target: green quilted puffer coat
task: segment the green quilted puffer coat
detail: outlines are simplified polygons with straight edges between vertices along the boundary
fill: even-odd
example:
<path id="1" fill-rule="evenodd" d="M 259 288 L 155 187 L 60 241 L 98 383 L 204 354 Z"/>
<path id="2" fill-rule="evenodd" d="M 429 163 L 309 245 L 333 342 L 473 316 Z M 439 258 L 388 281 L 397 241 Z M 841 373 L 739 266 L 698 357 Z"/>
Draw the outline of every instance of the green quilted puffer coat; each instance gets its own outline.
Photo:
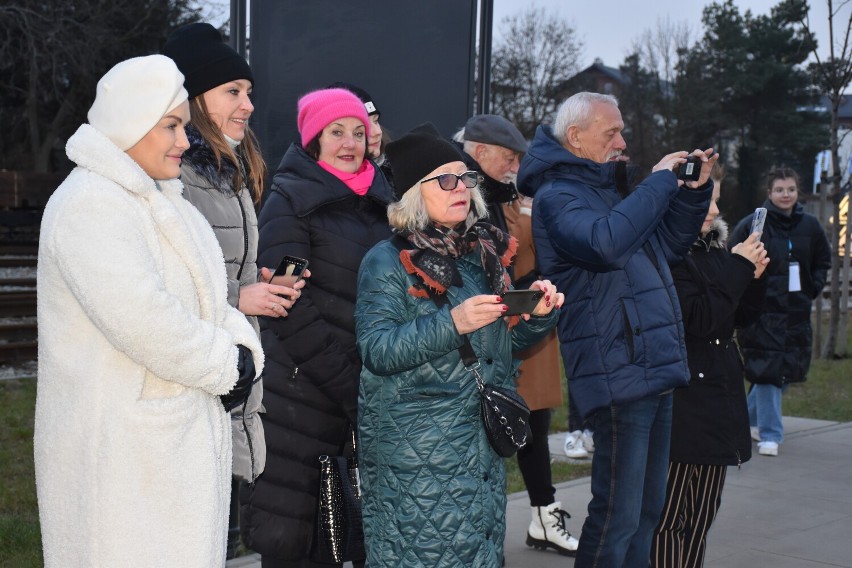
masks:
<path id="1" fill-rule="evenodd" d="M 399 250 L 387 240 L 370 249 L 360 268 L 355 316 L 358 348 L 363 361 L 359 400 L 359 453 L 368 567 L 500 567 L 505 529 L 506 486 L 504 464 L 488 443 L 480 414 L 480 397 L 472 375 L 464 368 L 457 349 L 463 342 L 453 323 L 448 305 L 438 309 L 433 300 L 415 297 L 407 292 L 415 278 L 406 273 L 399 259 Z M 516 371 L 511 351 L 524 349 L 544 337 L 556 322 L 556 314 L 533 318 L 510 329 L 502 318 L 468 336 L 482 366 L 483 379 L 488 383 L 513 388 Z M 452 287 L 448 293 L 452 307 L 477 294 L 490 294 L 480 260 L 478 249 L 456 261 L 464 284 L 462 288 Z"/>

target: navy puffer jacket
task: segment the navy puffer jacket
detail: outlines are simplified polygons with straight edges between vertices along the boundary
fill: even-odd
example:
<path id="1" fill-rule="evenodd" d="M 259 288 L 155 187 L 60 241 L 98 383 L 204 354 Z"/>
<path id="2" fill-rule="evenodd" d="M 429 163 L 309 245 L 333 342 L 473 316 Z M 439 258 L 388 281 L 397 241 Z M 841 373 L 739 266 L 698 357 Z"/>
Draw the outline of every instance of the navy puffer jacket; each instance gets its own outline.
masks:
<path id="1" fill-rule="evenodd" d="M 616 163 L 600 164 L 574 156 L 554 138 L 550 126 L 539 127 L 519 172 L 519 191 L 533 197 L 533 233 L 542 274 L 553 282 L 566 297 L 558 327 L 562 354 L 573 398 L 583 418 L 598 409 L 645 398 L 687 384 L 689 376 L 680 310 L 669 267 L 686 253 L 702 226 L 712 192 L 712 181 L 697 190 L 679 189 L 673 171 L 654 172 L 623 199 L 615 187 Z"/>

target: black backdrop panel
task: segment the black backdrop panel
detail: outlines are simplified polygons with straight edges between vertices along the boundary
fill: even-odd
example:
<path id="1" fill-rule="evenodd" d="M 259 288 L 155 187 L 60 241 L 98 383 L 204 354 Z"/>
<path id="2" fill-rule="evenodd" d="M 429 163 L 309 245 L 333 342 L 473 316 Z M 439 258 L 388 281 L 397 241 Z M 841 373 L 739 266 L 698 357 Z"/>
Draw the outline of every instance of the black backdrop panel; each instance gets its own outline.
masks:
<path id="1" fill-rule="evenodd" d="M 371 94 L 380 110 L 382 126 L 393 136 L 400 136 L 421 122 L 432 121 L 447 137 L 463 126 L 472 111 L 476 16 L 476 0 L 286 0 L 251 0 L 250 60 L 255 79 L 253 100 L 256 108 L 251 121 L 268 164 L 273 172 L 290 143 L 298 138 L 296 119 L 298 98 L 307 92 L 338 81 L 350 82 L 361 87 Z"/>

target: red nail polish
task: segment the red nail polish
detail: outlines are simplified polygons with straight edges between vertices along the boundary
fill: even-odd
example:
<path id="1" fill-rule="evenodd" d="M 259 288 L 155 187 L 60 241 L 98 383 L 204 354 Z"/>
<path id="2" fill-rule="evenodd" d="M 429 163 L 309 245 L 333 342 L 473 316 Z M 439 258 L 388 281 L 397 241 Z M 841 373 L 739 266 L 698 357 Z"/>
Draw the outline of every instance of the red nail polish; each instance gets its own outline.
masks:
<path id="1" fill-rule="evenodd" d="M 502 302 L 502 297 L 500 297 L 498 296 L 496 300 L 498 303 Z"/>
<path id="2" fill-rule="evenodd" d="M 502 307 L 502 311 L 504 312 L 508 310 L 508 306 L 504 305 Z"/>
<path id="3" fill-rule="evenodd" d="M 545 300 L 548 301 L 550 300 L 550 296 L 549 295 L 545 297 Z"/>

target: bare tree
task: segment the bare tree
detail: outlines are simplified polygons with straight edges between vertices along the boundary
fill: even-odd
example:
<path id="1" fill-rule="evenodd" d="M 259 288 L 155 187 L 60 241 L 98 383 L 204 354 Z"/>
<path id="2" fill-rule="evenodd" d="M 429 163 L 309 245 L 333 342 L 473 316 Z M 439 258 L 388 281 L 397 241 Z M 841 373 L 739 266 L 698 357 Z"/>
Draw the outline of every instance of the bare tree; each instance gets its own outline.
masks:
<path id="1" fill-rule="evenodd" d="M 692 40 L 690 27 L 686 21 L 672 22 L 668 15 L 663 18 L 658 17 L 655 29 L 647 29 L 633 42 L 631 52 L 639 55 L 639 63 L 645 69 L 654 73 L 664 81 L 672 85 L 676 79 L 676 68 L 679 58 L 679 54 L 689 49 Z"/>
<path id="2" fill-rule="evenodd" d="M 51 161 L 52 154 L 84 119 L 93 98 L 97 79 L 116 62 L 130 57 L 157 53 L 172 29 L 197 18 L 197 10 L 191 7 L 188 0 L 92 0 L 85 2 L 68 2 L 64 0 L 18 0 L 0 2 L 0 81 L 4 86 L 0 98 L 0 167 L 48 172 L 55 166 Z"/>
<path id="3" fill-rule="evenodd" d="M 844 96 L 844 90 L 852 81 L 852 46 L 849 41 L 852 30 L 852 11 L 845 22 L 840 21 L 839 26 L 845 26 L 840 42 L 835 40 L 835 18 L 851 0 L 838 1 L 836 9 L 834 0 L 826 0 L 828 8 L 829 56 L 823 60 L 815 48 L 813 52 L 815 63 L 809 65 L 817 83 L 830 102 L 831 135 L 830 149 L 832 164 L 831 174 L 821 183 L 821 199 L 823 204 L 831 204 L 833 221 L 830 225 L 830 240 L 833 252 L 830 285 L 830 308 L 828 334 L 820 350 L 820 357 L 827 358 L 845 355 L 850 273 L 850 216 L 847 215 L 846 237 L 843 257 L 839 255 L 840 241 L 840 205 L 842 172 L 839 157 L 839 108 Z M 800 19 L 807 34 L 812 38 L 807 10 Z"/>
<path id="4" fill-rule="evenodd" d="M 579 71 L 578 62 L 582 53 L 583 45 L 571 24 L 554 11 L 549 11 L 534 5 L 520 13 L 503 19 L 500 26 L 500 41 L 492 54 L 492 108 L 494 113 L 503 115 L 517 126 L 525 137 L 531 138 L 537 125 L 548 120 L 560 102 L 557 87 Z"/>

